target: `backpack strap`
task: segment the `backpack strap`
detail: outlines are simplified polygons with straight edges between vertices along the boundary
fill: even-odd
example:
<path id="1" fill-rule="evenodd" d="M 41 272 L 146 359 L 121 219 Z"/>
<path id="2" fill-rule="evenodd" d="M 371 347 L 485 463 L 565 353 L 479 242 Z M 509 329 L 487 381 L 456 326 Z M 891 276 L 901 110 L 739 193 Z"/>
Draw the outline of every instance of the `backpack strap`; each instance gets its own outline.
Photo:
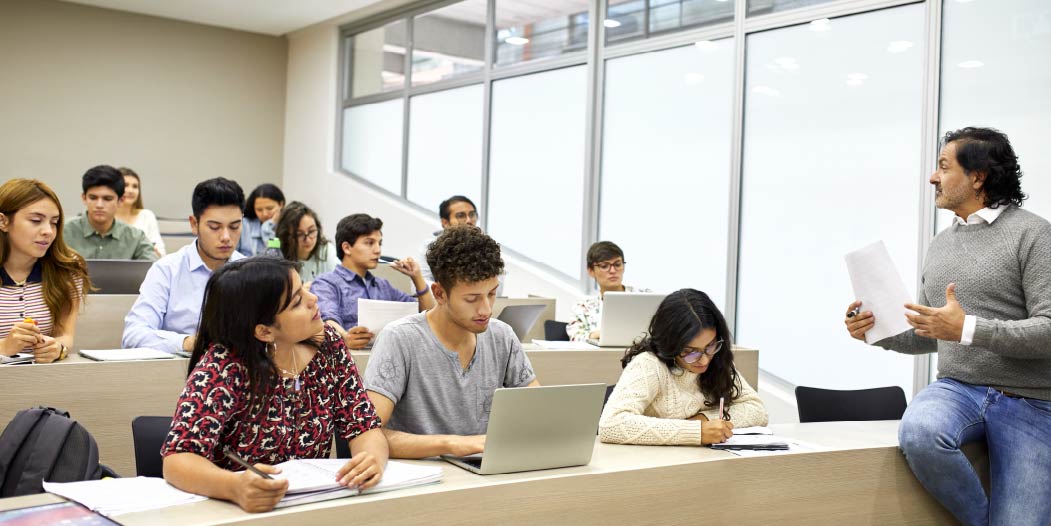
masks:
<path id="1" fill-rule="evenodd" d="M 12 495 L 14 491 L 4 491 L 9 471 L 13 468 L 12 464 L 17 454 L 22 448 L 25 441 L 41 419 L 47 417 L 47 412 L 39 408 L 20 410 L 6 427 L 0 437 L 0 496 Z M 21 470 L 17 473 L 11 473 L 13 482 L 21 478 Z"/>
<path id="2" fill-rule="evenodd" d="M 39 433 L 29 455 L 15 491 L 20 495 L 39 493 L 43 491 L 41 483 L 49 477 L 63 447 L 75 423 L 65 415 L 49 408 L 46 418 L 40 425 Z"/>

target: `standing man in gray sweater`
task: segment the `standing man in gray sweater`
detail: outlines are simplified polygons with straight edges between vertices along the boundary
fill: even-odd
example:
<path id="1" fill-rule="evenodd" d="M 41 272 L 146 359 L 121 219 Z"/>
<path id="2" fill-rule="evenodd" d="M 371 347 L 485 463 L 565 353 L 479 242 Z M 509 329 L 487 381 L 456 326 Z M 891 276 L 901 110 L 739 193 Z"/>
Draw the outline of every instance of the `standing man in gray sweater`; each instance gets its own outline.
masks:
<path id="1" fill-rule="evenodd" d="M 1051 522 L 1051 223 L 1018 207 L 1026 197 L 1020 186 L 1021 169 L 1006 135 L 988 128 L 966 128 L 945 134 L 937 169 L 929 180 L 936 188 L 936 206 L 955 213 L 953 225 L 936 236 L 928 250 L 917 304 L 906 305 L 913 330 L 875 342 L 877 346 L 906 354 L 939 353 L 939 379 L 919 393 L 905 412 L 899 431 L 899 443 L 914 474 L 929 492 L 965 525 L 1023 525 L 1046 526 Z M 959 449 L 963 443 L 986 440 L 990 457 L 991 492 L 987 497 L 974 469 Z M 857 301 L 849 306 L 845 324 L 852 337 L 862 340 L 875 321 L 872 314 Z"/>

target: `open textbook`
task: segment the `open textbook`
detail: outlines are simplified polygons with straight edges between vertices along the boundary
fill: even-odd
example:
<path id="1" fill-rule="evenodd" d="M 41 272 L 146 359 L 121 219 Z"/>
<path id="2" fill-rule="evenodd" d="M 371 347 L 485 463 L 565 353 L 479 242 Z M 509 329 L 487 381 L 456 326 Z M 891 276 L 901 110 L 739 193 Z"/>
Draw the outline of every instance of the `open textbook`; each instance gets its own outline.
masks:
<path id="1" fill-rule="evenodd" d="M 372 488 L 362 491 L 341 486 L 336 481 L 336 472 L 350 459 L 299 459 L 277 464 L 283 472 L 273 476 L 289 479 L 289 487 L 284 498 L 275 507 L 280 508 L 313 502 L 373 493 L 377 493 L 441 482 L 442 466 L 423 466 L 391 461 L 387 463 L 381 482 Z"/>
<path id="2" fill-rule="evenodd" d="M 880 241 L 844 255 L 854 292 L 854 297 L 862 302 L 861 311 L 872 311 L 876 323 L 865 335 L 865 342 L 870 344 L 912 329 L 905 316 L 907 311 L 904 305 L 913 301 L 883 242 Z"/>

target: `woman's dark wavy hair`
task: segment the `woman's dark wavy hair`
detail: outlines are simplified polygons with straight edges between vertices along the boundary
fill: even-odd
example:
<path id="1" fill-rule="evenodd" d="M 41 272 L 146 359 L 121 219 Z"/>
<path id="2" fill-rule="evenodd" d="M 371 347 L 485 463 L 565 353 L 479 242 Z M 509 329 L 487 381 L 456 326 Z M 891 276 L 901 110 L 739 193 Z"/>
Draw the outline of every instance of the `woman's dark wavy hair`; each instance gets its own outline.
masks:
<path id="1" fill-rule="evenodd" d="M 1028 196 L 1022 192 L 1020 180 L 1023 174 L 1018 163 L 1018 158 L 1005 134 L 993 128 L 966 127 L 961 129 L 947 132 L 943 139 L 943 144 L 956 143 L 956 159 L 967 175 L 978 173 L 986 174 L 982 189 L 985 194 L 985 207 L 996 208 L 1013 204 L 1020 207 Z"/>
<path id="2" fill-rule="evenodd" d="M 258 219 L 254 207 L 256 199 L 261 198 L 268 198 L 273 200 L 278 203 L 283 207 L 285 203 L 285 197 L 280 188 L 273 184 L 269 183 L 265 183 L 256 187 L 249 195 L 244 203 L 243 214 L 246 219 Z"/>
<path id="3" fill-rule="evenodd" d="M 672 371 L 679 369 L 675 360 L 689 343 L 704 329 L 715 328 L 716 340 L 723 339 L 723 348 L 711 359 L 708 369 L 698 377 L 698 385 L 705 398 L 705 406 L 710 407 L 717 406 L 720 397 L 728 401 L 736 399 L 740 394 L 732 349 L 732 336 L 723 316 L 706 293 L 693 289 L 682 289 L 668 295 L 660 304 L 649 325 L 649 335 L 636 343 L 627 350 L 621 361 L 625 368 L 635 356 L 645 352 L 651 352 Z"/>
<path id="4" fill-rule="evenodd" d="M 199 326 L 187 374 L 190 375 L 211 344 L 217 344 L 227 348 L 231 356 L 245 367 L 249 383 L 249 407 L 261 410 L 263 400 L 269 395 L 279 375 L 276 365 L 267 351 L 265 344 L 254 336 L 256 324 L 273 325 L 278 314 L 288 308 L 293 296 L 291 271 L 297 269 L 298 265 L 287 260 L 264 256 L 256 256 L 225 264 L 211 276 L 206 285 Z"/>
<path id="5" fill-rule="evenodd" d="M 321 224 L 317 213 L 299 201 L 293 201 L 283 208 L 275 233 L 281 243 L 281 250 L 284 258 L 290 261 L 298 261 L 299 240 L 297 233 L 299 225 L 303 217 L 308 215 L 313 218 L 317 231 L 317 235 L 315 247 L 308 256 L 307 260 L 316 257 L 323 246 L 328 245 L 328 240 L 324 237 Z"/>

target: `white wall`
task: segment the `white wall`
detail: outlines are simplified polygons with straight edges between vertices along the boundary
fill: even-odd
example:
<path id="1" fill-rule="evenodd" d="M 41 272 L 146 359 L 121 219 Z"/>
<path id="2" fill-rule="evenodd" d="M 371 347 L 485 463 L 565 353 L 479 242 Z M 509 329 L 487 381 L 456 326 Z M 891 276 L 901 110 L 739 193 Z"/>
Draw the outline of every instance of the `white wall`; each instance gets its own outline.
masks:
<path id="1" fill-rule="evenodd" d="M 289 34 L 287 90 L 283 188 L 289 200 L 300 200 L 315 208 L 321 217 L 325 233 L 330 238 L 339 219 L 351 213 L 361 212 L 380 217 L 384 222 L 385 254 L 417 257 L 422 244 L 440 225 L 436 218 L 336 171 L 334 152 L 337 126 L 338 26 L 377 11 L 370 8 Z M 575 287 L 532 265 L 505 254 L 508 273 L 504 292 L 510 296 L 537 295 L 556 298 L 558 320 L 569 320 L 571 306 L 583 295 Z M 392 7 L 389 2 L 383 2 L 383 10 Z"/>

